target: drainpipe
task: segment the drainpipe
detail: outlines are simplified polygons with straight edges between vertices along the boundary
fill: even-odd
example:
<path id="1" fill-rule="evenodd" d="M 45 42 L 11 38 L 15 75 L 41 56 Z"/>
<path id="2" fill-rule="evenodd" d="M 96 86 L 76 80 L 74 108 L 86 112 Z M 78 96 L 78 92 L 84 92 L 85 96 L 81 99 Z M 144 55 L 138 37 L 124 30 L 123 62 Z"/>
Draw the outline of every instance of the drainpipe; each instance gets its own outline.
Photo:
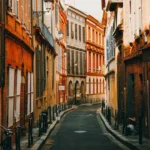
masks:
<path id="1" fill-rule="evenodd" d="M 1 87 L 0 93 L 1 91 L 0 96 L 1 96 L 0 99 L 1 99 L 0 104 L 0 111 L 1 115 L 0 124 L 4 125 L 3 124 L 3 116 L 2 118 L 3 110 L 3 92 L 5 77 L 5 20 L 6 6 L 7 2 L 5 0 L 1 0 L 0 3 L 0 11 L 1 9 L 0 14 L 0 89 Z"/>

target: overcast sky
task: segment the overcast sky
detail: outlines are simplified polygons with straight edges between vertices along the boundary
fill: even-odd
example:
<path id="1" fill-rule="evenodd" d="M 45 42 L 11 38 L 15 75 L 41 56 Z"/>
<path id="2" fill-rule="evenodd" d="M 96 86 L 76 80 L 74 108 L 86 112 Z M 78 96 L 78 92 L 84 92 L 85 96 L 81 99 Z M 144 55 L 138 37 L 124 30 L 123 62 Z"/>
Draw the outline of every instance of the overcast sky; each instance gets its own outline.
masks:
<path id="1" fill-rule="evenodd" d="M 101 7 L 101 0 L 65 0 L 65 3 L 68 4 L 72 5 L 81 10 L 88 13 L 89 14 L 93 16 L 100 21 L 101 21 L 102 14 Z"/>

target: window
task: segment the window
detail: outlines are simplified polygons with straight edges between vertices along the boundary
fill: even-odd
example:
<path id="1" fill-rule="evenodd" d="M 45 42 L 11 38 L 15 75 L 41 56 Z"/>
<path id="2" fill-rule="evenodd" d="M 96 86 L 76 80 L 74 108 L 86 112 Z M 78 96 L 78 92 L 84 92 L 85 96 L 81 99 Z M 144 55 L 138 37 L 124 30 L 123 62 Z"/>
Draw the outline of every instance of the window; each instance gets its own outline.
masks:
<path id="1" fill-rule="evenodd" d="M 93 94 L 95 94 L 95 80 L 93 78 Z"/>
<path id="2" fill-rule="evenodd" d="M 77 62 L 76 70 L 76 74 L 78 74 L 78 65 L 79 67 L 78 62 L 78 51 L 76 51 L 76 64 Z"/>
<path id="3" fill-rule="evenodd" d="M 94 43 L 95 41 L 95 37 L 94 28 L 92 33 L 93 41 Z"/>
<path id="4" fill-rule="evenodd" d="M 71 23 L 71 38 L 74 39 L 74 28 L 73 30 L 74 26 L 73 22 L 71 22 Z"/>
<path id="5" fill-rule="evenodd" d="M 79 39 L 81 42 L 81 25 L 79 25 Z"/>
<path id="6" fill-rule="evenodd" d="M 83 27 L 83 42 L 85 42 L 85 27 Z"/>
<path id="7" fill-rule="evenodd" d="M 27 115 L 28 115 L 33 112 L 33 73 L 27 72 Z"/>
<path id="8" fill-rule="evenodd" d="M 22 21 L 21 19 L 23 25 L 24 23 L 24 0 L 22 0 L 22 7 L 21 5 L 22 11 Z"/>
<path id="9" fill-rule="evenodd" d="M 83 62 L 82 56 L 82 52 L 80 52 L 80 73 L 82 76 L 82 66 L 83 68 L 82 60 Z"/>
<path id="10" fill-rule="evenodd" d="M 88 27 L 88 39 L 91 40 L 91 36 L 90 27 Z"/>
<path id="11" fill-rule="evenodd" d="M 96 45 L 98 42 L 98 33 L 96 31 Z"/>
<path id="12" fill-rule="evenodd" d="M 99 34 L 99 45 L 101 45 L 101 34 Z"/>
<path id="13" fill-rule="evenodd" d="M 72 49 L 71 53 L 72 51 L 72 74 L 74 74 L 74 51 Z"/>
<path id="14" fill-rule="evenodd" d="M 16 121 L 19 121 L 20 119 L 20 100 L 21 86 L 21 70 L 17 69 L 16 72 L 16 83 L 17 81 L 16 86 L 17 86 L 15 94 L 15 113 Z"/>
<path id="15" fill-rule="evenodd" d="M 67 31 L 66 29 L 67 32 L 67 36 L 69 36 L 69 20 L 67 20 Z"/>
<path id="16" fill-rule="evenodd" d="M 14 109 L 14 87 L 15 73 L 15 69 L 10 67 L 9 66 L 8 73 L 8 127 L 12 126 L 13 125 L 13 121 Z"/>
<path id="17" fill-rule="evenodd" d="M 77 41 L 77 24 L 75 24 L 75 38 Z"/>
<path id="18" fill-rule="evenodd" d="M 57 3 L 55 5 L 55 21 L 57 27 L 58 25 L 59 17 L 59 13 L 58 10 L 59 12 L 59 7 Z"/>
<path id="19" fill-rule="evenodd" d="M 69 75 L 70 73 L 70 50 L 68 50 L 67 53 L 67 71 Z"/>
<path id="20" fill-rule="evenodd" d="M 91 94 L 91 80 L 89 78 L 89 94 Z"/>

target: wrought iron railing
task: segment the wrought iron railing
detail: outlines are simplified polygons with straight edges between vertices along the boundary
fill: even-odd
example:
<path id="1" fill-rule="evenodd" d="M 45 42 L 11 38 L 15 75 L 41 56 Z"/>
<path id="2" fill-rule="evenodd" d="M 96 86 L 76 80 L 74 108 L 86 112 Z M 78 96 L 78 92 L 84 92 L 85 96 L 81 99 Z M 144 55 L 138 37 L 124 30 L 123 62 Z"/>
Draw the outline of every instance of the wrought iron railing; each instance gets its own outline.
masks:
<path id="1" fill-rule="evenodd" d="M 35 26 L 40 27 L 43 34 L 51 46 L 54 47 L 54 41 L 53 37 L 48 28 L 43 22 L 40 18 L 38 14 L 38 13 L 35 12 L 34 18 L 35 20 Z"/>

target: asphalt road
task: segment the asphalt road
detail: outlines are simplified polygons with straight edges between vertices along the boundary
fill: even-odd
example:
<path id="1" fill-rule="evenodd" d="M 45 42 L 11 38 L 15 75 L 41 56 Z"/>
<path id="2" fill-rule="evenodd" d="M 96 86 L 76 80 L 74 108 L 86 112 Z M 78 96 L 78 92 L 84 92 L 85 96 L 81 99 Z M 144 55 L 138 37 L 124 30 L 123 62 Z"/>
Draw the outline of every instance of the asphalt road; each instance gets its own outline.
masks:
<path id="1" fill-rule="evenodd" d="M 45 144 L 42 149 L 43 150 L 128 150 L 128 148 L 127 148 L 114 139 L 106 130 L 103 124 L 100 119 L 99 115 L 95 111 L 101 106 L 97 105 L 90 105 L 88 106 L 83 106 L 65 115 L 57 125 L 51 134 L 48 138 Z"/>

